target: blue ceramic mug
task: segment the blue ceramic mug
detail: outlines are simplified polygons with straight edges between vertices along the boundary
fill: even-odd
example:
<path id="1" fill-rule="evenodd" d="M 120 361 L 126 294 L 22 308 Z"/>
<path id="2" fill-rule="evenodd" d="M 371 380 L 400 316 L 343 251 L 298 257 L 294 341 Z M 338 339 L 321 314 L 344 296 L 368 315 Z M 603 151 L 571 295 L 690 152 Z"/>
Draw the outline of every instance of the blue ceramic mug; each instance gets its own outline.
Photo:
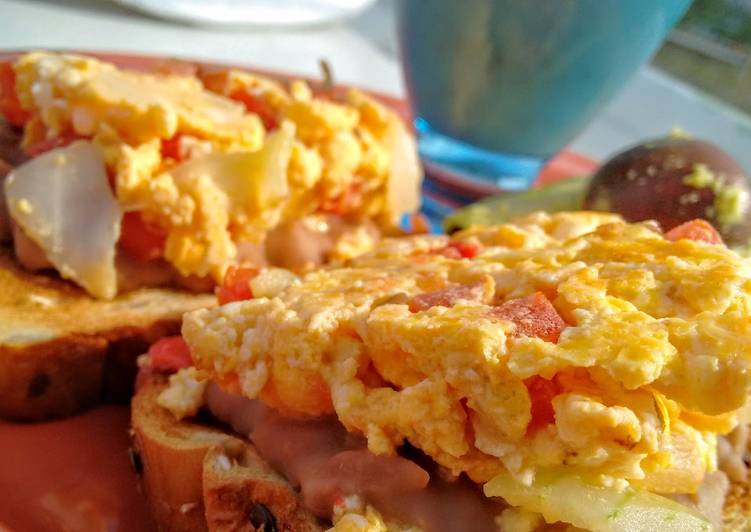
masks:
<path id="1" fill-rule="evenodd" d="M 420 138 L 420 153 L 425 159 L 449 167 L 466 176 L 509 189 L 528 187 L 544 163 L 574 138 L 601 108 L 654 52 L 690 4 L 690 0 L 401 0 L 399 7 L 399 33 L 406 80 Z"/>

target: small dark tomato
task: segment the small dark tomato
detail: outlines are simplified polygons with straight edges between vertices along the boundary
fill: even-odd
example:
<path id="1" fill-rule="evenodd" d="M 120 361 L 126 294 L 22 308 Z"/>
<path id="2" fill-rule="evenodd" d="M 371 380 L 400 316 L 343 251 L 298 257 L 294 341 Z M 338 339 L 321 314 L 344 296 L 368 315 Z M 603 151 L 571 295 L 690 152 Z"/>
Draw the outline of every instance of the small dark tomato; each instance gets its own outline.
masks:
<path id="1" fill-rule="evenodd" d="M 667 231 L 690 220 L 705 219 L 715 226 L 727 244 L 732 246 L 747 245 L 751 236 L 751 188 L 748 176 L 740 164 L 722 149 L 706 141 L 671 137 L 656 140 L 637 145 L 613 157 L 598 170 L 591 182 L 584 203 L 584 209 L 619 212 L 629 223 L 653 219 L 659 222 L 663 230 Z"/>

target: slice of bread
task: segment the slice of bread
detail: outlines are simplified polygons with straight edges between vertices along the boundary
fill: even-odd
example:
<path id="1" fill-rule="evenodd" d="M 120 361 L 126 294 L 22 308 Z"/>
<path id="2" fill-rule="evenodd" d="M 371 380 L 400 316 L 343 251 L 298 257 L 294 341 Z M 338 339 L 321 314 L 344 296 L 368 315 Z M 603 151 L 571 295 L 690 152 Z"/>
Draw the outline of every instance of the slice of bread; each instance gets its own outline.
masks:
<path id="1" fill-rule="evenodd" d="M 143 289 L 128 293 L 111 301 L 94 300 L 77 287 L 53 275 L 28 273 L 19 266 L 8 248 L 0 247 L 0 418 L 14 420 L 38 420 L 69 415 L 105 399 L 129 399 L 136 368 L 135 359 L 147 349 L 149 344 L 162 336 L 179 333 L 181 318 L 185 312 L 215 304 L 215 296 L 160 289 Z"/>
<path id="2" fill-rule="evenodd" d="M 297 492 L 261 458 L 250 443 L 218 428 L 196 421 L 178 421 L 166 410 L 158 406 L 156 399 L 166 385 L 165 377 L 141 375 L 138 390 L 132 401 L 132 424 L 136 462 L 142 464 L 141 471 L 142 484 L 158 529 L 164 531 L 261 531 L 318 532 L 324 529 L 312 515 L 303 508 Z"/>

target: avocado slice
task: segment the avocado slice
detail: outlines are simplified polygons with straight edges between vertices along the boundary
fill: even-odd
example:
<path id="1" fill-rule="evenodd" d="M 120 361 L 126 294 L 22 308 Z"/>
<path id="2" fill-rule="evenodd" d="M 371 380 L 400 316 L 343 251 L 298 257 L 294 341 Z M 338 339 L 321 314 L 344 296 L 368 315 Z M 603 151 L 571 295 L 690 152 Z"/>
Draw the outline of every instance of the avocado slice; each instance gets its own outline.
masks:
<path id="1" fill-rule="evenodd" d="M 473 225 L 487 225 L 505 223 L 512 219 L 540 210 L 548 212 L 555 212 L 571 210 L 580 210 L 590 182 L 590 177 L 577 177 L 563 180 L 540 187 L 519 192 L 515 192 L 486 198 L 458 210 L 446 217 L 443 222 L 445 231 L 449 234 Z"/>

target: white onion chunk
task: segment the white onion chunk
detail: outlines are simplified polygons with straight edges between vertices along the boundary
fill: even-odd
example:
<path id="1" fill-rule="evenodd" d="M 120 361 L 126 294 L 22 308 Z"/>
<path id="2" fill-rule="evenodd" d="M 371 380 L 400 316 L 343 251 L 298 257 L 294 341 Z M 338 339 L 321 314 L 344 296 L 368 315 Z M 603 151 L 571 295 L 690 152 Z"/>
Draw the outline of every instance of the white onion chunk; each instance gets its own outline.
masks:
<path id="1" fill-rule="evenodd" d="M 8 175 L 5 185 L 6 200 L 11 216 L 27 236 L 39 245 L 51 262 L 62 276 L 78 284 L 94 297 L 111 300 L 117 293 L 117 278 L 114 259 L 116 244 L 119 238 L 122 212 L 109 184 L 104 161 L 98 149 L 89 141 L 77 141 L 66 147 L 53 150 L 37 157 L 16 168 Z"/>

